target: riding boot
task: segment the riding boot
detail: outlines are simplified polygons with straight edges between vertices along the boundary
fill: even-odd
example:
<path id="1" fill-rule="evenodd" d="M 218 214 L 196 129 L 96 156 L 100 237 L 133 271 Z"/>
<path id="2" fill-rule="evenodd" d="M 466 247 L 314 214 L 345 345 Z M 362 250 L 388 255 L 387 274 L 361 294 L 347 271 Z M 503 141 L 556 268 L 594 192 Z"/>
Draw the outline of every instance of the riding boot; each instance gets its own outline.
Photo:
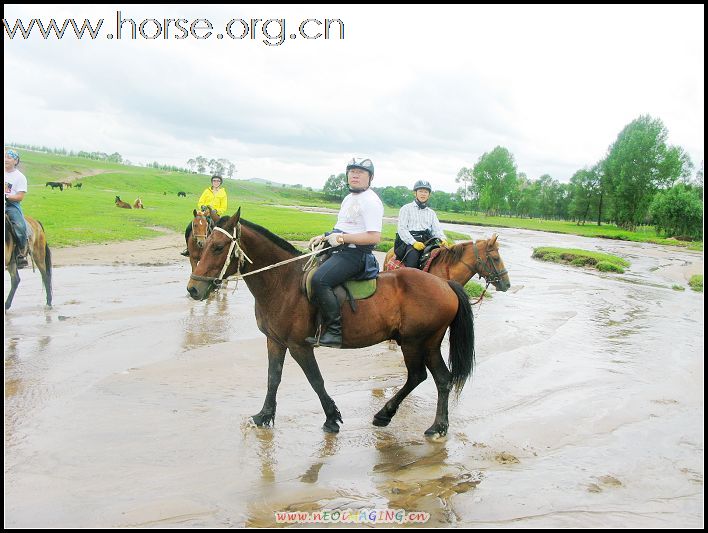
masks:
<path id="1" fill-rule="evenodd" d="M 336 297 L 331 289 L 327 288 L 320 291 L 317 296 L 319 307 L 323 317 L 323 323 L 326 327 L 319 340 L 319 345 L 336 348 L 341 348 L 342 342 L 342 332 L 340 308 Z M 310 344 L 317 345 L 317 341 L 316 337 L 309 337 L 304 340 Z"/>

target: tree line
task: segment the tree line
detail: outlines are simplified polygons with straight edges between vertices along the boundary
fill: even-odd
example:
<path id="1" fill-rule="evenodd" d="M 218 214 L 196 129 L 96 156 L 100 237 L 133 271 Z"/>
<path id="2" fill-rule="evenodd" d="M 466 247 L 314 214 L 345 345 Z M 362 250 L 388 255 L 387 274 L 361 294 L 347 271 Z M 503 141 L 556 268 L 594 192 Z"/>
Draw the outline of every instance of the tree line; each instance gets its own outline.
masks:
<path id="1" fill-rule="evenodd" d="M 190 158 L 187 162 L 189 169 L 194 172 L 195 171 L 200 174 L 204 174 L 208 168 L 210 175 L 215 175 L 226 176 L 232 179 L 237 171 L 235 163 L 232 162 L 225 158 L 213 159 L 215 158 L 209 159 L 201 155 L 194 158 Z"/>
<path id="2" fill-rule="evenodd" d="M 474 166 L 460 169 L 455 179 L 460 186 L 455 194 L 436 190 L 429 201 L 432 209 L 456 212 L 473 212 L 487 215 L 574 221 L 579 225 L 589 223 L 615 223 L 618 227 L 631 231 L 642 225 L 654 225 L 659 233 L 668 236 L 684 236 L 699 240 L 702 236 L 703 204 L 703 161 L 693 177 L 694 165 L 682 147 L 667 145 L 668 131 L 661 120 L 643 114 L 624 128 L 609 147 L 604 159 L 576 171 L 568 183 L 561 183 L 547 174 L 533 180 L 519 170 L 510 151 L 500 145 L 482 155 Z M 399 207 L 413 200 L 409 187 L 394 187 L 374 188 L 384 202 L 391 207 Z M 343 173 L 327 179 L 323 192 L 333 198 L 341 199 L 348 193 L 346 177 Z"/>

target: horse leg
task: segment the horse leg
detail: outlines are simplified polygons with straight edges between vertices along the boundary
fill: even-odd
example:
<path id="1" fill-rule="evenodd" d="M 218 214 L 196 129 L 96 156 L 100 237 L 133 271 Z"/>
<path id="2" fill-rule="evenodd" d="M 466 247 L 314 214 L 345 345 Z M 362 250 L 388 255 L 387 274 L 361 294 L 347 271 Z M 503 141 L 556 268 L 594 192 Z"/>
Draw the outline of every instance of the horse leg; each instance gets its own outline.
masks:
<path id="1" fill-rule="evenodd" d="M 286 347 L 267 337 L 268 358 L 269 362 L 268 373 L 268 388 L 264 404 L 260 412 L 251 418 L 258 427 L 269 426 L 274 423 L 276 407 L 276 398 L 277 390 L 281 381 L 283 367 L 286 350 Z"/>
<path id="2" fill-rule="evenodd" d="M 405 399 L 408 394 L 427 378 L 424 361 L 425 352 L 416 344 L 402 343 L 402 350 L 404 359 L 408 372 L 407 380 L 403 387 L 394 395 L 374 417 L 373 424 L 376 426 L 384 427 L 388 425 L 395 414 L 401 402 Z"/>
<path id="3" fill-rule="evenodd" d="M 441 436 L 445 436 L 447 432 L 449 424 L 448 419 L 448 404 L 449 394 L 452 387 L 452 375 L 445 364 L 440 349 L 440 345 L 431 350 L 425 362 L 433 377 L 437 388 L 438 396 L 436 415 L 433 425 L 425 431 L 425 436 L 431 436 L 437 434 Z"/>
<path id="4" fill-rule="evenodd" d="M 8 310 L 11 306 L 14 296 L 16 290 L 18 286 L 20 281 L 20 277 L 13 259 L 7 267 L 8 272 L 11 278 L 11 288 L 6 301 L 5 302 L 5 310 Z"/>
<path id="5" fill-rule="evenodd" d="M 313 351 L 313 346 L 291 346 L 290 351 L 292 356 L 301 367 L 313 389 L 319 397 L 321 404 L 326 416 L 326 420 L 323 426 L 324 431 L 331 433 L 335 433 L 339 432 L 339 422 L 343 423 L 340 413 L 334 401 L 328 394 L 324 386 L 324 382 Z"/>
<path id="6" fill-rule="evenodd" d="M 39 268 L 46 294 L 46 303 L 47 307 L 52 307 L 52 274 L 51 253 L 48 246 L 45 246 L 44 254 L 38 254 L 40 255 L 35 262 Z"/>

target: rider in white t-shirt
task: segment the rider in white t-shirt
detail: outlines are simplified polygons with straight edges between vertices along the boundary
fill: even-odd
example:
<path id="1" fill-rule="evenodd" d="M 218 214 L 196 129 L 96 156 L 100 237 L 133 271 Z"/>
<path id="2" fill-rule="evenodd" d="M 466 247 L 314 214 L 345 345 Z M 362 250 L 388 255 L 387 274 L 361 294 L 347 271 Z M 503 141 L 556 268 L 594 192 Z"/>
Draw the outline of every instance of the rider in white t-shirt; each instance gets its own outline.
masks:
<path id="1" fill-rule="evenodd" d="M 5 212 L 8 216 L 11 225 L 17 241 L 16 256 L 16 264 L 18 269 L 26 267 L 28 263 L 26 258 L 27 232 L 25 221 L 20 203 L 23 200 L 28 188 L 27 180 L 23 173 L 16 168 L 20 161 L 20 156 L 14 149 L 6 149 L 4 159 L 5 171 L 4 175 L 5 207 Z"/>
<path id="2" fill-rule="evenodd" d="M 342 343 L 342 337 L 340 309 L 333 288 L 350 279 L 371 279 L 377 277 L 380 268 L 373 254 L 374 247 L 380 241 L 383 221 L 383 204 L 377 195 L 370 187 L 374 174 L 374 165 L 370 159 L 353 159 L 346 167 L 348 185 L 350 193 L 343 201 L 338 216 L 337 222 L 332 232 L 314 237 L 310 241 L 310 249 L 326 240 L 334 249 L 330 258 L 323 263 L 313 276 L 312 287 L 315 303 L 319 306 L 326 329 L 319 339 L 319 345 L 340 348 Z M 317 345 L 316 337 L 307 337 L 306 342 Z"/>

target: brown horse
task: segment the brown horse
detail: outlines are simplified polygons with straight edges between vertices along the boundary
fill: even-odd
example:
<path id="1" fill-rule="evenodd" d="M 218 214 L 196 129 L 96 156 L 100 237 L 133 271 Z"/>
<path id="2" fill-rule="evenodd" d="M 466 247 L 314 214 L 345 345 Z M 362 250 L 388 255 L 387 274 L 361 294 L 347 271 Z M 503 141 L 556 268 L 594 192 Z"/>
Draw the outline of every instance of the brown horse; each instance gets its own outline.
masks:
<path id="1" fill-rule="evenodd" d="M 51 253 L 46 241 L 46 235 L 40 222 L 25 215 L 26 224 L 31 228 L 31 235 L 28 231 L 29 254 L 32 262 L 40 271 L 46 294 L 46 305 L 51 308 L 52 302 L 52 268 Z M 11 278 L 11 288 L 5 303 L 5 309 L 8 310 L 11 306 L 15 292 L 20 282 L 19 276 L 16 264 L 16 246 L 14 236 L 11 230 L 8 218 L 5 214 L 5 267 Z"/>
<path id="2" fill-rule="evenodd" d="M 116 207 L 128 209 L 132 209 L 131 205 L 128 203 L 120 199 L 118 195 L 115 198 L 115 203 Z"/>
<path id="3" fill-rule="evenodd" d="M 192 271 L 193 273 L 201 257 L 204 246 L 207 238 L 211 232 L 214 224 L 212 219 L 208 217 L 206 212 L 195 210 L 193 212 L 194 217 L 191 226 L 191 231 L 187 231 L 185 235 Z"/>
<path id="4" fill-rule="evenodd" d="M 405 384 L 374 417 L 373 424 L 379 426 L 388 426 L 403 399 L 427 377 L 426 367 L 431 372 L 437 388 L 438 398 L 434 423 L 425 431 L 426 435 L 445 435 L 448 429 L 448 396 L 453 385 L 458 394 L 473 371 L 474 357 L 474 324 L 469 300 L 462 287 L 454 281 L 445 281 L 412 268 L 380 274 L 376 294 L 359 302 L 356 315 L 347 304 L 342 308 L 343 348 L 357 348 L 373 345 L 392 338 L 401 345 L 408 374 Z M 305 338 L 314 334 L 316 309 L 301 291 L 302 261 L 296 260 L 272 269 L 255 272 L 259 269 L 302 255 L 293 246 L 264 228 L 240 218 L 240 209 L 232 218 L 223 217 L 206 242 L 201 259 L 186 288 L 193 299 L 203 300 L 229 275 L 240 273 L 255 298 L 255 310 L 258 327 L 266 335 L 269 361 L 267 394 L 262 410 L 251 418 L 257 426 L 268 426 L 274 421 L 277 391 L 281 378 L 285 355 L 287 350 L 300 366 L 319 398 L 326 416 L 323 430 L 338 433 L 342 415 L 327 392 L 311 345 L 305 342 Z M 450 331 L 449 371 L 441 355 L 441 343 L 449 327 Z"/>
<path id="5" fill-rule="evenodd" d="M 134 203 L 133 206 L 133 208 L 138 209 L 143 209 L 144 207 L 142 202 L 140 198 L 138 197 Z"/>
<path id="6" fill-rule="evenodd" d="M 439 252 L 432 261 L 428 272 L 444 279 L 454 280 L 464 286 L 474 275 L 478 275 L 489 283 L 494 285 L 496 290 L 504 292 L 511 287 L 508 272 L 500 255 L 496 234 L 487 240 L 468 241 L 457 244 L 450 248 L 441 247 Z M 394 255 L 394 249 L 390 248 L 386 255 L 383 269 L 388 270 L 388 266 Z"/>

